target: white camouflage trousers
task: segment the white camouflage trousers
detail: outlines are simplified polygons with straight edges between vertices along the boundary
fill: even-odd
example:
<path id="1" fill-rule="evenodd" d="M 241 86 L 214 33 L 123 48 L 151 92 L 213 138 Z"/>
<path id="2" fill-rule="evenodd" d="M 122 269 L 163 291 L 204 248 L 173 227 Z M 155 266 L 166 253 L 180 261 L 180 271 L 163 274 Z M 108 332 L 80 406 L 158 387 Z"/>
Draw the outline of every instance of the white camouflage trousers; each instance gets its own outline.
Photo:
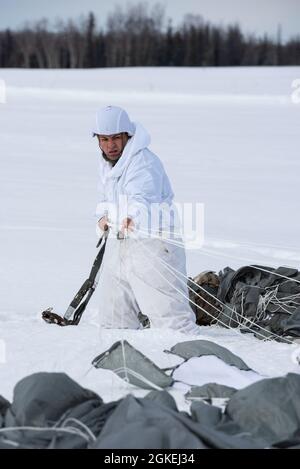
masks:
<path id="1" fill-rule="evenodd" d="M 168 264 L 186 276 L 186 264 L 185 251 L 182 247 L 171 244 L 162 239 L 150 238 L 134 239 L 130 237 L 120 241 L 114 237 L 108 237 L 104 257 L 100 272 L 99 283 L 96 294 L 99 306 L 100 326 L 106 328 L 122 328 L 137 329 L 141 328 L 137 313 L 141 312 L 149 318 L 151 327 L 158 328 L 170 328 L 184 333 L 199 334 L 199 328 L 196 324 L 195 314 L 189 306 L 188 291 L 185 278 L 176 273 L 181 280 L 177 279 L 164 264 Z"/>

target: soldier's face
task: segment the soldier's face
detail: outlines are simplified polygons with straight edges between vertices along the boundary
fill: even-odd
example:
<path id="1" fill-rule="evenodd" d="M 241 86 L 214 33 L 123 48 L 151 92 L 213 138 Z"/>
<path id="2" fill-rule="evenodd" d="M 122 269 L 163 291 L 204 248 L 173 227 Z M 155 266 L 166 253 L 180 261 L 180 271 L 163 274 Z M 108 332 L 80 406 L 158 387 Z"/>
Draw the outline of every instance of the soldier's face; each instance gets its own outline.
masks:
<path id="1" fill-rule="evenodd" d="M 128 137 L 126 133 L 119 133 L 121 134 L 116 134 L 108 136 L 101 135 L 97 135 L 99 145 L 101 149 L 109 160 L 113 162 L 119 159 L 121 155 L 128 140 Z"/>

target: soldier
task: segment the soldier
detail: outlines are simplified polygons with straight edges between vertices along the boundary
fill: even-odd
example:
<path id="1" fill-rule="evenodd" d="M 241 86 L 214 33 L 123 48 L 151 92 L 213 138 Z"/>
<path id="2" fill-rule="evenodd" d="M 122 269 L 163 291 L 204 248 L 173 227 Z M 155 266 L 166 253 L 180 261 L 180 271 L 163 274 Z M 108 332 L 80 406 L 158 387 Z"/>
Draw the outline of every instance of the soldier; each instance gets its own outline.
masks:
<path id="1" fill-rule="evenodd" d="M 175 225 L 174 216 L 163 216 L 171 208 L 174 195 L 167 175 L 159 158 L 149 150 L 150 136 L 140 123 L 132 123 L 125 110 L 114 106 L 109 106 L 97 111 L 93 135 L 97 137 L 101 153 L 99 160 L 99 199 L 96 211 L 98 236 L 109 228 L 109 232 L 98 289 L 101 326 L 108 328 L 140 328 L 138 317 L 140 312 L 149 318 L 151 327 L 160 328 L 169 328 L 186 333 L 199 334 L 199 329 L 195 322 L 195 315 L 189 305 L 189 297 L 186 284 L 182 284 L 165 266 L 166 263 L 186 275 L 186 263 L 184 247 L 169 242 L 160 235 L 167 232 L 174 233 Z M 162 219 L 154 220 L 152 207 L 164 207 Z M 117 233 L 121 234 L 126 237 L 122 240 L 116 237 Z"/>

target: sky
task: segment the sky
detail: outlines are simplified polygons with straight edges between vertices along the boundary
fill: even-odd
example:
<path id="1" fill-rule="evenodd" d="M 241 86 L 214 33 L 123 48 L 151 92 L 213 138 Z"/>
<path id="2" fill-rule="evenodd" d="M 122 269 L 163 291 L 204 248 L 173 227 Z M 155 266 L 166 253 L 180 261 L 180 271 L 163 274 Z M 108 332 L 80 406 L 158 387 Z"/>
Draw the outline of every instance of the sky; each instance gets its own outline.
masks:
<path id="1" fill-rule="evenodd" d="M 265 33 L 274 38 L 277 34 L 279 24 L 281 25 L 282 37 L 284 41 L 300 33 L 300 0 L 179 0 L 161 0 L 160 3 L 166 7 L 166 16 L 172 18 L 174 25 L 178 24 L 186 13 L 201 14 L 204 19 L 216 24 L 226 25 L 238 21 L 245 33 L 253 33 L 260 36 Z M 0 0 L 0 29 L 19 27 L 27 21 L 34 21 L 46 16 L 51 22 L 59 17 L 63 19 L 73 18 L 77 19 L 82 14 L 87 14 L 90 10 L 95 13 L 99 25 L 104 25 L 107 14 L 113 10 L 116 4 L 126 7 L 128 1 L 118 0 L 70 0 L 24 0 Z M 148 4 L 152 6 L 156 4 L 158 0 L 148 0 Z M 138 3 L 134 0 L 129 3 Z"/>

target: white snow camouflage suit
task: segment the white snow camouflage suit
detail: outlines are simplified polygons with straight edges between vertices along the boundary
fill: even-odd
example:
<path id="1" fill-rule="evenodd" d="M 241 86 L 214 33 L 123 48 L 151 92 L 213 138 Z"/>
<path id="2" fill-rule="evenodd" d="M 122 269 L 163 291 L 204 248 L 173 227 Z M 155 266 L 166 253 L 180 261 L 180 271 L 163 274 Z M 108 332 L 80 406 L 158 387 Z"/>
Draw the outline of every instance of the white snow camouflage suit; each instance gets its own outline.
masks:
<path id="1" fill-rule="evenodd" d="M 178 280 L 162 263 L 166 262 L 186 276 L 186 262 L 184 249 L 159 238 L 150 237 L 143 231 L 138 233 L 138 238 L 134 234 L 123 240 L 116 239 L 119 223 L 128 216 L 133 219 L 135 226 L 145 230 L 147 228 L 143 222 L 145 213 L 149 214 L 150 204 L 172 204 L 173 194 L 170 183 L 160 159 L 147 148 L 151 138 L 141 124 L 135 124 L 135 134 L 127 143 L 120 159 L 113 168 L 102 156 L 100 159 L 100 179 L 98 187 L 99 199 L 96 211 L 97 220 L 106 215 L 115 229 L 111 229 L 107 242 L 96 294 L 100 316 L 100 326 L 107 328 L 125 328 L 136 329 L 141 328 L 137 313 L 141 312 L 149 318 L 152 328 L 169 328 L 186 333 L 199 334 L 199 328 L 195 323 L 195 315 L 189 305 L 186 283 Z M 169 226 L 160 226 L 163 230 L 171 228 L 172 222 L 169 218 Z M 151 233 L 160 231 L 152 223 Z M 97 224 L 97 235 L 101 237 L 102 233 Z M 114 206 L 118 206 L 119 214 L 115 211 Z"/>

